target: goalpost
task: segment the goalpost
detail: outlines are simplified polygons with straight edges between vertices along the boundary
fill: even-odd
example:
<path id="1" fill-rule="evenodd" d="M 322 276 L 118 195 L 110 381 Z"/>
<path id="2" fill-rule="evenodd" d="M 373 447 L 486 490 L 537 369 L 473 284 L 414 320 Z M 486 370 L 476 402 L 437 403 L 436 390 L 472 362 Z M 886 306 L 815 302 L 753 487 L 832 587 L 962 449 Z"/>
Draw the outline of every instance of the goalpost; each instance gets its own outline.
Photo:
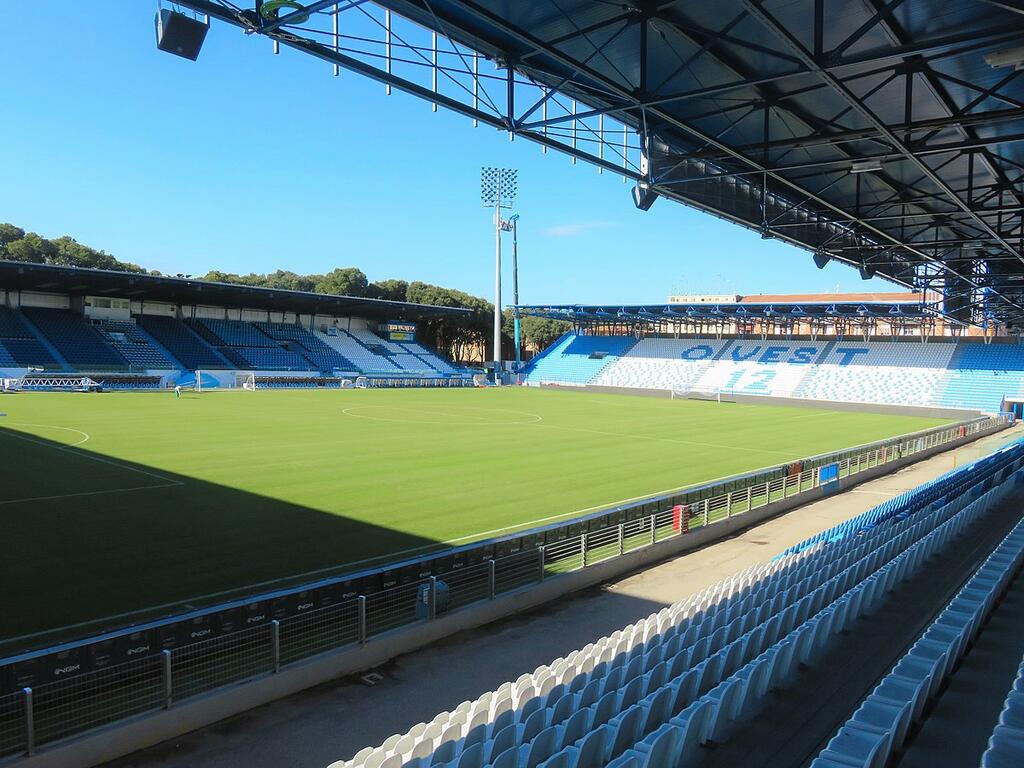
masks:
<path id="1" fill-rule="evenodd" d="M 721 403 L 722 401 L 722 389 L 708 387 L 706 388 L 686 388 L 682 389 L 674 388 L 671 391 L 671 399 L 698 400 Z"/>
<path id="2" fill-rule="evenodd" d="M 256 381 L 254 372 L 247 374 L 236 374 L 236 386 L 241 386 L 244 390 L 251 391 L 255 391 L 257 388 Z"/>

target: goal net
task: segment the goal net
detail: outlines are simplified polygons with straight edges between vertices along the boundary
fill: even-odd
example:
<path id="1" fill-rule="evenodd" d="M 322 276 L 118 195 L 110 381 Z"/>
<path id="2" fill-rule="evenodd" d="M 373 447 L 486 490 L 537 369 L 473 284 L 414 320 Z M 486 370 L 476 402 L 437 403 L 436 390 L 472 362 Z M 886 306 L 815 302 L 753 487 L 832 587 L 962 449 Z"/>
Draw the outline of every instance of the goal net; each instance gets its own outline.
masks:
<path id="1" fill-rule="evenodd" d="M 256 381 L 254 372 L 247 374 L 236 374 L 236 386 L 248 391 L 255 391 L 257 388 Z"/>
<path id="2" fill-rule="evenodd" d="M 681 389 L 673 388 L 671 392 L 671 399 L 675 399 L 698 400 L 722 403 L 722 393 L 721 389 L 715 388 L 687 388 Z"/>

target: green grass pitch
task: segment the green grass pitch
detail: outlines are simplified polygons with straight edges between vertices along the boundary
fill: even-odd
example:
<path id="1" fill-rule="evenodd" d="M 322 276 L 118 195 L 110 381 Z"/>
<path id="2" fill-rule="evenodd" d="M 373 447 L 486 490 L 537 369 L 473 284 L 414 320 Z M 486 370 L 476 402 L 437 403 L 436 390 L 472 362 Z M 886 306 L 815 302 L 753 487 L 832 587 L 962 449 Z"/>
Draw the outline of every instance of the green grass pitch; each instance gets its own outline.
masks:
<path id="1" fill-rule="evenodd" d="M 186 393 L 179 401 L 170 394 L 22 394 L 0 397 L 0 437 L 3 611 L 0 651 L 38 643 L 16 637 L 81 623 L 71 634 L 127 622 L 123 615 L 156 615 L 216 601 L 215 595 L 292 583 L 299 574 L 323 575 L 378 558 L 429 551 L 443 543 L 460 544 L 578 515 L 605 506 L 791 460 L 938 425 L 938 419 L 510 388 L 481 390 L 361 390 Z"/>

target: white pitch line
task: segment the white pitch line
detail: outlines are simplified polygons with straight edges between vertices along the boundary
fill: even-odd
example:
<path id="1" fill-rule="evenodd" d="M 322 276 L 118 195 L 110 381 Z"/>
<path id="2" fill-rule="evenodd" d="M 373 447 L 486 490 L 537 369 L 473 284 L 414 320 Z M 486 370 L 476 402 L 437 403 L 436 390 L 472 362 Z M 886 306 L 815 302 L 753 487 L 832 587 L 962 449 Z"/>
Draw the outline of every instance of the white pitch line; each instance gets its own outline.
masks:
<path id="1" fill-rule="evenodd" d="M 179 487 L 185 484 L 181 482 L 175 481 L 173 482 L 133 487 L 104 490 L 79 492 L 64 494 L 46 496 L 30 497 L 18 499 L 0 500 L 0 506 L 6 505 L 81 497 L 102 495 L 107 494 L 122 493 L 171 487 Z"/>
<path id="2" fill-rule="evenodd" d="M 20 426 L 42 428 L 73 432 L 83 436 L 82 439 L 62 447 L 75 447 L 83 444 L 90 439 L 90 435 L 82 430 L 66 427 L 45 424 L 23 423 L 12 423 L 11 426 Z"/>
<path id="3" fill-rule="evenodd" d="M 67 446 L 53 445 L 47 442 L 24 435 L 20 435 L 10 431 L 0 431 L 0 434 L 55 450 L 62 451 L 68 451 L 78 457 L 115 467 L 124 470 L 152 477 L 168 485 L 183 485 L 184 483 L 162 475 L 133 467 L 123 463 L 82 452 L 70 451 L 73 446 Z M 71 429 L 62 427 L 54 427 L 50 425 L 26 425 L 22 426 L 48 427 L 59 429 Z M 85 434 L 79 430 L 71 430 Z"/>

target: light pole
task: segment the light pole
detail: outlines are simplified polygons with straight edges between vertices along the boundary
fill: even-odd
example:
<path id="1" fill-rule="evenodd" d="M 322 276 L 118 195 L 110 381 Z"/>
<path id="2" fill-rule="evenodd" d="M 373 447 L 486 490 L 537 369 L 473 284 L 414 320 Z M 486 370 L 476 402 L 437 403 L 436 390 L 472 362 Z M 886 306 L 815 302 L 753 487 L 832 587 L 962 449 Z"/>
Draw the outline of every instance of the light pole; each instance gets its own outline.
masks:
<path id="1" fill-rule="evenodd" d="M 513 265 L 513 307 L 514 329 L 515 363 L 515 374 L 519 373 L 521 367 L 520 334 L 520 327 L 518 283 L 518 260 L 517 227 L 520 214 L 513 214 L 509 220 L 513 237 L 512 261 Z"/>
<path id="2" fill-rule="evenodd" d="M 501 305 L 501 233 L 504 223 L 501 217 L 501 208 L 510 208 L 516 196 L 517 178 L 517 170 L 484 166 L 481 170 L 481 199 L 485 207 L 494 207 L 495 243 L 495 286 L 493 335 L 494 353 L 494 368 L 495 384 L 500 383 L 501 355 L 501 328 L 502 324 Z"/>

